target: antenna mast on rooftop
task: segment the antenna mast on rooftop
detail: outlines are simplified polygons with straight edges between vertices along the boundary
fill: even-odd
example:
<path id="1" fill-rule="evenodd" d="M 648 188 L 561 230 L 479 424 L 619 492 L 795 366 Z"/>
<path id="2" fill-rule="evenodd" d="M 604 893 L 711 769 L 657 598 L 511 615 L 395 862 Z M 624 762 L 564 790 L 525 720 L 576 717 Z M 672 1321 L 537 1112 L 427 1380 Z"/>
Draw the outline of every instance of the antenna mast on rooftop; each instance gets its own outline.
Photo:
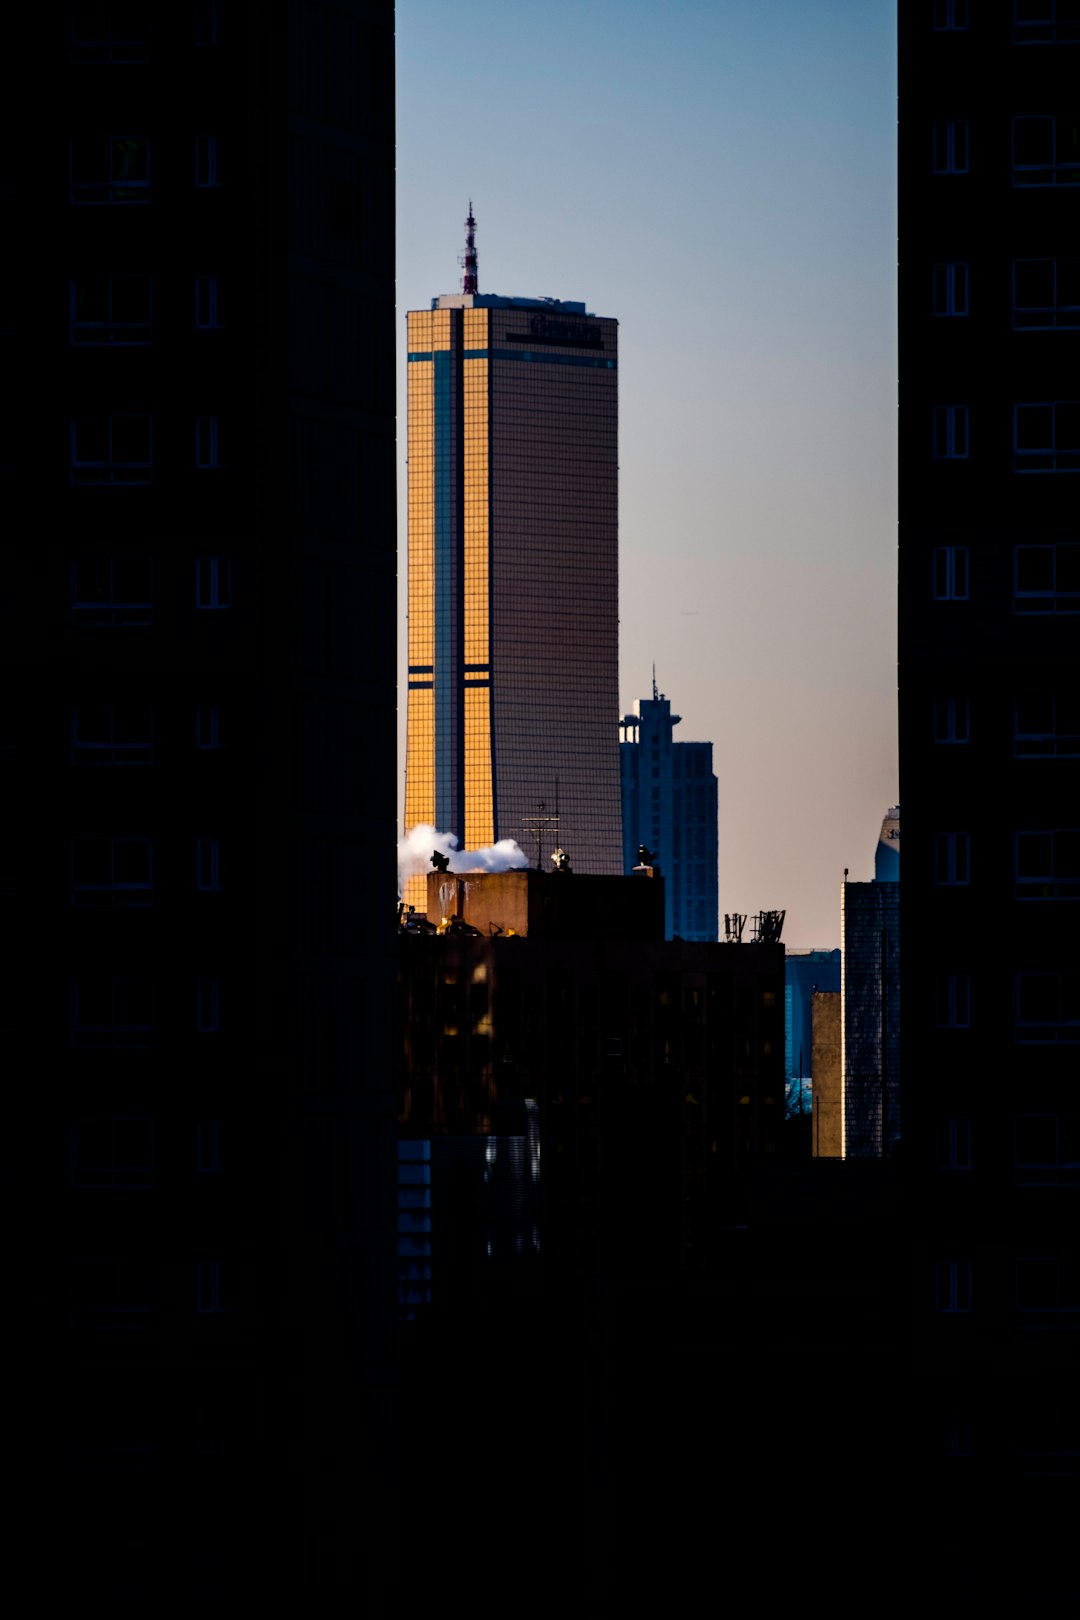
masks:
<path id="1" fill-rule="evenodd" d="M 475 242 L 476 221 L 473 214 L 473 206 L 470 198 L 468 215 L 465 223 L 466 233 L 466 249 L 464 257 L 459 261 L 464 268 L 462 288 L 464 294 L 476 294 L 478 290 L 477 257 Z"/>

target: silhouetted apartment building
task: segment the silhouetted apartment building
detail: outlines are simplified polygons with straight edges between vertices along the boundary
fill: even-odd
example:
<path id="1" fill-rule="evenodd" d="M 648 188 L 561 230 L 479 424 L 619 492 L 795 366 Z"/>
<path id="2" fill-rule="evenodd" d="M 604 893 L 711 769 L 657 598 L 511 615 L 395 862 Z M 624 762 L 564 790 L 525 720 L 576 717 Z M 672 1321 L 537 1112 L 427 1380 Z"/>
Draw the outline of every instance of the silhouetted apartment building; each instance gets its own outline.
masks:
<path id="1" fill-rule="evenodd" d="M 927 1513 L 949 1527 L 939 1575 L 950 1598 L 1006 1598 L 1024 1608 L 1078 1598 L 1080 1586 L 1073 1545 L 1080 1453 L 1074 1330 L 1080 1322 L 1080 1263 L 1076 1199 L 1080 1198 L 1080 954 L 1075 903 L 1080 893 L 1080 705 L 1077 682 L 1080 564 L 1075 518 L 1080 455 L 1080 268 L 1075 205 L 1080 129 L 1075 78 L 1080 19 L 1071 4 L 951 3 L 900 8 L 900 766 L 906 849 L 901 886 L 905 935 L 903 1026 L 904 1153 L 921 1189 L 922 1243 L 916 1297 L 934 1389 L 926 1391 L 925 1458 L 937 1457 Z"/>
<path id="2" fill-rule="evenodd" d="M 471 850 L 508 837 L 529 846 L 526 824 L 540 805 L 561 817 L 560 838 L 579 873 L 618 873 L 622 868 L 618 760 L 611 719 L 618 706 L 617 321 L 589 314 L 583 303 L 544 298 L 505 297 L 477 292 L 474 255 L 463 293 L 435 297 L 430 310 L 408 313 L 408 688 L 405 830 L 430 822 Z M 423 884 L 414 879 L 407 897 L 422 908 Z"/>
<path id="3" fill-rule="evenodd" d="M 32 513 L 37 542 L 11 548 L 5 640 L 8 796 L 22 826 L 5 1020 L 8 1043 L 33 1062 L 9 1063 L 8 1109 L 27 1165 L 12 1178 L 11 1227 L 33 1227 L 33 1265 L 54 1309 L 35 1356 L 56 1368 L 59 1446 L 48 1513 L 71 1530 L 37 1566 L 64 1560 L 94 1601 L 254 1597 L 264 1579 L 288 1594 L 298 1565 L 330 1581 L 343 1548 L 340 1495 L 297 1492 L 299 1479 L 368 1478 L 385 1468 L 392 1340 L 393 1138 L 390 1023 L 394 876 L 394 287 L 392 254 L 374 262 L 364 243 L 373 216 L 393 221 L 393 8 L 387 4 L 135 3 L 24 8 L 11 22 L 7 47 L 36 130 L 34 167 L 17 166 L 10 223 L 22 263 L 6 378 L 26 403 L 5 449 L 8 512 Z"/>
<path id="4" fill-rule="evenodd" d="M 634 711 L 620 721 L 620 759 L 624 871 L 629 873 L 639 862 L 639 847 L 645 845 L 654 855 L 665 880 L 666 909 L 665 936 L 707 942 L 718 939 L 718 859 L 717 780 L 713 772 L 711 742 L 674 742 L 673 729 L 682 717 L 672 714 L 669 698 L 658 692 L 654 679 L 652 699 L 635 700 Z"/>

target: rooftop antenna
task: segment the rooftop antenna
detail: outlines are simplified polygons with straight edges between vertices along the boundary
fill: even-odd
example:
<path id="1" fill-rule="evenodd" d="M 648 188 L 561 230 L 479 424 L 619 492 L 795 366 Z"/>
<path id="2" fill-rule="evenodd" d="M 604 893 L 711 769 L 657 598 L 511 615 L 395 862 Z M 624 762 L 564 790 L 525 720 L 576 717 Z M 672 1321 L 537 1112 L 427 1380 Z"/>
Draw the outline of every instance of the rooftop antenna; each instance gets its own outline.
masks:
<path id="1" fill-rule="evenodd" d="M 464 274 L 462 282 L 462 289 L 464 294 L 476 294 L 478 290 L 477 257 L 475 242 L 476 221 L 473 214 L 473 206 L 470 198 L 468 215 L 465 222 L 466 236 L 466 250 L 464 256 L 459 262 L 464 268 Z"/>
<path id="2" fill-rule="evenodd" d="M 652 666 L 652 695 L 654 703 L 658 698 L 658 690 L 657 686 L 655 660 Z"/>

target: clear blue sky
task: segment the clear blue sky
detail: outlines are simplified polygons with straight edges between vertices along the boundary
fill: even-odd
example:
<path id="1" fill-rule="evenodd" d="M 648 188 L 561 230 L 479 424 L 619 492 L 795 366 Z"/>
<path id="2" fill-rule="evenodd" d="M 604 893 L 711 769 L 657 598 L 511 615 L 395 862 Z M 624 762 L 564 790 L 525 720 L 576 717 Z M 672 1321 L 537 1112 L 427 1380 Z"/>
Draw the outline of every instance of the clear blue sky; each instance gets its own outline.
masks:
<path id="1" fill-rule="evenodd" d="M 620 321 L 621 705 L 650 694 L 651 666 L 682 720 L 676 738 L 711 740 L 720 785 L 720 912 L 787 907 L 786 942 L 802 946 L 839 944 L 839 881 L 870 878 L 880 818 L 897 796 L 895 681 L 896 470 L 895 224 L 896 0 L 553 0 L 541 7 L 490 0 L 399 0 L 397 11 L 401 529 L 404 560 L 404 313 L 460 286 L 463 221 L 470 197 L 476 210 L 481 291 L 574 299 Z"/>

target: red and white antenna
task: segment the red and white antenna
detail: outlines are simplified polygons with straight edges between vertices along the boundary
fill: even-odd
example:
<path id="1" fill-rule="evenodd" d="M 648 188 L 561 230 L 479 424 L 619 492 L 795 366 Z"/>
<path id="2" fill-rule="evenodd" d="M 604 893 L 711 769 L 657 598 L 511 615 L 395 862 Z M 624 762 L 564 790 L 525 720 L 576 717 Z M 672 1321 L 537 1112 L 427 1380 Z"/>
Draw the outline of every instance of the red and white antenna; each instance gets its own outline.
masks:
<path id="1" fill-rule="evenodd" d="M 466 248 L 465 255 L 459 262 L 464 268 L 462 288 L 464 294 L 474 294 L 478 292 L 477 257 L 475 242 L 476 221 L 473 214 L 473 206 L 470 198 L 468 215 L 465 223 L 466 233 Z"/>

